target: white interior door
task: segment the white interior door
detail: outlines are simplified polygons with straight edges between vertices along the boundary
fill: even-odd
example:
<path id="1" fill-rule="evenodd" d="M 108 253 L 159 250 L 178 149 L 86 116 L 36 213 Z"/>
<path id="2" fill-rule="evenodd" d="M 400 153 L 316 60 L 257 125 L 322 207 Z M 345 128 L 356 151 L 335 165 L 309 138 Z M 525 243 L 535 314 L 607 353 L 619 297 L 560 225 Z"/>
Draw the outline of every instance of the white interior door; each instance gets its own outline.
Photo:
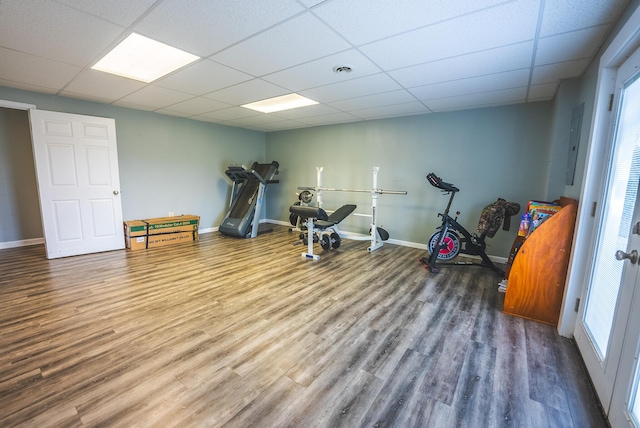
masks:
<path id="1" fill-rule="evenodd" d="M 608 416 L 616 379 L 630 379 L 630 372 L 622 373 L 619 369 L 630 314 L 640 310 L 638 299 L 633 299 L 638 281 L 639 266 L 634 251 L 640 251 L 640 228 L 634 226 L 640 223 L 640 199 L 638 195 L 640 174 L 640 51 L 631 56 L 618 70 L 615 99 L 618 100 L 611 136 L 610 152 L 607 154 L 609 165 L 601 203 L 602 208 L 597 220 L 598 228 L 592 254 L 593 264 L 574 333 L 575 338 L 603 407 Z"/>
<path id="2" fill-rule="evenodd" d="M 55 258 L 124 248 L 124 240 L 115 126 L 115 121 L 111 119 L 31 109 L 30 118 L 34 155 L 47 258 Z"/>

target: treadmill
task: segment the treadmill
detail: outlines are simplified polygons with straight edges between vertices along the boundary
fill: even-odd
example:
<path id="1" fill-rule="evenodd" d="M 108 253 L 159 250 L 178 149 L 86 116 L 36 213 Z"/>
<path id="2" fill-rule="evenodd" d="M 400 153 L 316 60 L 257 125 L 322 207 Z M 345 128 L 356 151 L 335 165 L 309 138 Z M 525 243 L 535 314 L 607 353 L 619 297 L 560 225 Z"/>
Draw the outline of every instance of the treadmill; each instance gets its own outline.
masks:
<path id="1" fill-rule="evenodd" d="M 245 238 L 255 238 L 258 234 L 259 221 L 267 185 L 280 182 L 273 177 L 278 174 L 279 163 L 274 161 L 267 164 L 260 164 L 256 162 L 249 169 L 244 166 L 233 165 L 228 167 L 225 173 L 233 183 L 230 205 L 224 219 L 219 227 L 219 231 L 224 235 Z"/>

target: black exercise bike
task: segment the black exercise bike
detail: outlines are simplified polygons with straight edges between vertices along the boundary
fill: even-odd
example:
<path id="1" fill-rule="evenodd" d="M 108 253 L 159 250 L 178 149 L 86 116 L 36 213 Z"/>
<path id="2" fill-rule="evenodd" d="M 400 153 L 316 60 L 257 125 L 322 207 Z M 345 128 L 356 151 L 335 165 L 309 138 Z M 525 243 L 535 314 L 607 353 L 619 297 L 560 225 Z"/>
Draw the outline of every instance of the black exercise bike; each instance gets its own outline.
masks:
<path id="1" fill-rule="evenodd" d="M 439 188 L 443 193 L 451 195 L 444 213 L 437 214 L 443 219 L 442 223 L 430 237 L 428 243 L 429 258 L 420 258 L 426 269 L 433 273 L 438 273 L 440 269 L 436 265 L 437 261 L 450 262 L 461 253 L 470 255 L 479 256 L 482 260 L 481 264 L 466 262 L 455 262 L 446 264 L 461 265 L 471 265 L 487 267 L 493 270 L 503 277 L 504 271 L 495 266 L 485 252 L 486 246 L 484 233 L 480 236 L 470 233 L 461 225 L 457 221 L 460 211 L 456 211 L 456 217 L 452 218 L 449 213 L 455 194 L 460 190 L 451 183 L 444 182 L 433 173 L 429 173 L 426 178 L 432 186 Z"/>

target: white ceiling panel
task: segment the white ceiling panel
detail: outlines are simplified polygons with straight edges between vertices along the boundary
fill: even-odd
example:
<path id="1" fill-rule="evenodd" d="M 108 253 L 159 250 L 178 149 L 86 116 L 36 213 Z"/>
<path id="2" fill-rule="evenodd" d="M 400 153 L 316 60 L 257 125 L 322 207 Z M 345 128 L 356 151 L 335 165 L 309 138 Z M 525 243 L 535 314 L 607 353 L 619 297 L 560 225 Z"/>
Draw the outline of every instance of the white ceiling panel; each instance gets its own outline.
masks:
<path id="1" fill-rule="evenodd" d="M 81 71 L 79 67 L 11 50 L 0 47 L 0 77 L 7 80 L 48 88 L 59 90 L 67 84 L 75 75 Z"/>
<path id="2" fill-rule="evenodd" d="M 128 103 L 159 108 L 164 108 L 193 97 L 192 95 L 156 86 L 150 85 L 122 98 L 120 101 Z"/>
<path id="3" fill-rule="evenodd" d="M 382 70 L 374 64 L 363 55 L 354 49 L 325 57 L 321 59 L 283 70 L 263 77 L 263 79 L 294 91 L 298 91 L 328 84 L 336 83 L 377 73 Z M 348 73 L 337 73 L 332 70 L 337 66 L 347 66 L 351 67 L 352 71 Z"/>
<path id="4" fill-rule="evenodd" d="M 539 39 L 536 54 L 535 65 L 542 65 L 563 62 L 576 59 L 589 58 L 593 57 L 599 47 L 598 42 L 606 36 L 607 27 L 603 25 L 593 28 L 579 30 Z M 572 52 L 572 57 L 567 56 L 567 52 Z"/>
<path id="5" fill-rule="evenodd" d="M 280 25 L 257 35 L 222 52 L 213 56 L 212 59 L 237 69 L 245 70 L 250 74 L 257 76 L 268 74 L 344 50 L 352 47 L 337 34 L 312 15 L 306 14 L 285 22 Z M 270 50 L 264 47 L 271 46 Z"/>
<path id="6" fill-rule="evenodd" d="M 456 110 L 463 106 L 463 108 L 472 108 L 519 103 L 525 102 L 526 96 L 526 88 L 515 88 L 500 91 L 472 94 L 438 99 L 429 101 L 428 106 L 432 111 L 445 111 Z"/>
<path id="7" fill-rule="evenodd" d="M 582 75 L 589 64 L 588 59 L 580 59 L 582 60 L 577 60 L 552 64 L 534 67 L 531 84 L 534 85 L 550 83 Z"/>
<path id="8" fill-rule="evenodd" d="M 200 115 L 197 116 L 215 119 L 221 121 L 227 121 L 240 119 L 253 116 L 264 115 L 263 113 L 240 107 L 232 107 L 224 109 L 218 110 Z"/>
<path id="9" fill-rule="evenodd" d="M 406 0 L 395 2 L 386 0 L 179 0 L 0 0 L 0 85 L 228 125 L 267 131 L 421 113 L 554 99 L 562 79 L 580 78 L 628 5 L 635 10 L 639 1 L 623 0 Z M 92 65 L 133 31 L 200 56 L 202 60 L 148 84 L 91 70 Z M 294 92 L 318 101 L 319 105 L 265 115 L 239 106 L 244 104 Z M 352 72 L 339 74 L 332 71 L 335 66 L 352 66 Z"/>
<path id="10" fill-rule="evenodd" d="M 386 74 L 381 73 L 357 79 L 352 79 L 347 81 L 323 86 L 304 91 L 300 91 L 301 95 L 322 103 L 328 103 L 345 99 L 370 95 L 374 93 L 388 92 L 394 90 L 401 89 L 401 86 Z"/>
<path id="11" fill-rule="evenodd" d="M 283 121 L 276 121 L 263 124 L 259 125 L 256 129 L 264 132 L 277 131 L 302 128 L 310 126 L 308 124 L 295 121 L 291 120 L 287 120 Z"/>
<path id="12" fill-rule="evenodd" d="M 400 3 L 387 0 L 352 0 L 327 2 L 315 9 L 313 12 L 334 28 L 355 45 L 360 45 L 401 33 L 447 20 L 484 9 L 504 2 L 505 0 L 454 1 L 448 0 L 405 0 Z"/>
<path id="13" fill-rule="evenodd" d="M 78 74 L 64 89 L 61 93 L 63 95 L 72 93 L 87 96 L 93 96 L 98 97 L 106 102 L 112 102 L 132 93 L 145 87 L 145 83 L 138 81 L 90 69 L 87 69 Z"/>
<path id="14" fill-rule="evenodd" d="M 397 104 L 401 104 L 415 102 L 416 98 L 412 94 L 405 90 L 401 89 L 401 90 L 392 91 L 378 94 L 370 95 L 329 103 L 330 106 L 343 111 L 349 111 Z"/>
<path id="15" fill-rule="evenodd" d="M 124 28 L 50 0 L 5 0 L 0 3 L 0 46 L 61 62 L 82 66 L 99 59 L 99 55 L 106 53 L 105 49 L 122 34 Z"/>
<path id="16" fill-rule="evenodd" d="M 158 108 L 154 106 L 150 106 L 139 104 L 119 100 L 119 101 L 114 102 L 111 104 L 115 105 L 128 108 L 137 110 L 152 111 L 157 110 Z"/>
<path id="17" fill-rule="evenodd" d="M 317 104 L 315 105 L 308 106 L 301 108 L 286 110 L 274 113 L 273 115 L 285 119 L 291 119 L 295 120 L 318 116 L 325 116 L 330 114 L 339 113 L 337 109 L 325 104 Z"/>
<path id="18" fill-rule="evenodd" d="M 168 106 L 164 109 L 168 111 L 182 113 L 190 116 L 193 115 L 198 115 L 222 109 L 231 107 L 231 105 L 202 97 L 197 97 Z"/>
<path id="19" fill-rule="evenodd" d="M 282 95 L 289 92 L 285 89 L 260 79 L 255 79 L 204 95 L 209 98 L 219 101 L 234 105 L 242 105 L 248 103 Z"/>
<path id="20" fill-rule="evenodd" d="M 202 60 L 155 82 L 156 85 L 167 88 L 195 95 L 203 95 L 207 93 L 253 79 L 253 76 L 241 72 L 209 60 Z"/>
<path id="21" fill-rule="evenodd" d="M 156 113 L 167 115 L 169 116 L 182 117 L 184 118 L 193 116 L 193 115 L 186 113 L 168 110 L 166 109 L 159 109 L 157 110 L 153 110 L 155 114 Z"/>
<path id="22" fill-rule="evenodd" d="M 537 15 L 538 1 L 521 0 L 471 14 L 393 37 L 361 47 L 362 51 L 377 64 L 384 69 L 400 68 L 437 60 L 531 40 L 535 37 L 536 22 L 528 17 L 532 14 Z M 500 27 L 495 26 L 495 22 L 500 22 Z"/>
<path id="23" fill-rule="evenodd" d="M 374 119 L 421 114 L 426 114 L 431 112 L 424 105 L 418 102 L 413 102 L 411 103 L 399 104 L 388 106 L 364 109 L 351 112 L 354 115 L 363 119 Z"/>
<path id="24" fill-rule="evenodd" d="M 533 43 L 532 41 L 469 54 L 392 71 L 388 73 L 403 86 L 409 88 L 418 86 L 491 74 L 520 69 L 529 68 L 531 64 L 533 52 Z"/>
<path id="25" fill-rule="evenodd" d="M 614 22 L 629 2 L 602 0 L 545 0 L 545 7 L 541 24 L 540 36 L 543 37 L 575 30 Z"/>
<path id="26" fill-rule="evenodd" d="M 299 119 L 300 121 L 310 125 L 318 126 L 319 125 L 326 125 L 340 123 L 346 123 L 351 122 L 362 121 L 362 119 L 358 117 L 348 113 L 343 112 L 333 113 L 333 114 L 317 116 L 308 117 Z"/>
<path id="27" fill-rule="evenodd" d="M 67 5 L 79 10 L 93 15 L 124 27 L 128 27 L 143 15 L 157 0 L 137 0 L 133 1 L 129 0 L 57 0 L 59 2 Z"/>
<path id="28" fill-rule="evenodd" d="M 515 88 L 527 87 L 530 75 L 529 69 L 522 69 L 513 71 L 457 80 L 412 88 L 408 91 L 413 94 L 417 98 L 429 104 L 428 100 L 456 96 L 460 95 L 494 91 Z"/>
<path id="29" fill-rule="evenodd" d="M 191 0 L 187 3 L 183 0 L 162 0 L 136 27 L 136 31 L 147 36 L 203 57 L 209 56 L 231 45 L 241 41 L 301 12 L 305 9 L 294 0 L 244 0 L 240 1 L 218 0 Z"/>
<path id="30" fill-rule="evenodd" d="M 60 91 L 57 89 L 49 88 L 33 84 L 24 83 L 19 81 L 13 81 L 0 78 L 0 86 L 12 87 L 13 88 L 30 91 L 37 92 L 45 94 L 56 94 Z"/>

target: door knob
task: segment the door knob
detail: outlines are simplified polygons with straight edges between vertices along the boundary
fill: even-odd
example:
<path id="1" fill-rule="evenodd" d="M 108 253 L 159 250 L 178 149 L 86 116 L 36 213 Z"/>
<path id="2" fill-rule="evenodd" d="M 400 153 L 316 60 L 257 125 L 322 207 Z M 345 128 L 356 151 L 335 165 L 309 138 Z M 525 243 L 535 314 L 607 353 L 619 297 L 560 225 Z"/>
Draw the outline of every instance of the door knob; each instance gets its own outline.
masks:
<path id="1" fill-rule="evenodd" d="M 636 264 L 638 260 L 638 253 L 636 250 L 632 250 L 630 253 L 626 253 L 620 250 L 617 250 L 615 254 L 615 258 L 618 260 L 630 259 L 629 260 L 632 264 Z"/>
<path id="2" fill-rule="evenodd" d="M 118 195 L 119 193 L 119 191 L 118 190 L 114 190 L 113 193 L 114 195 Z"/>

